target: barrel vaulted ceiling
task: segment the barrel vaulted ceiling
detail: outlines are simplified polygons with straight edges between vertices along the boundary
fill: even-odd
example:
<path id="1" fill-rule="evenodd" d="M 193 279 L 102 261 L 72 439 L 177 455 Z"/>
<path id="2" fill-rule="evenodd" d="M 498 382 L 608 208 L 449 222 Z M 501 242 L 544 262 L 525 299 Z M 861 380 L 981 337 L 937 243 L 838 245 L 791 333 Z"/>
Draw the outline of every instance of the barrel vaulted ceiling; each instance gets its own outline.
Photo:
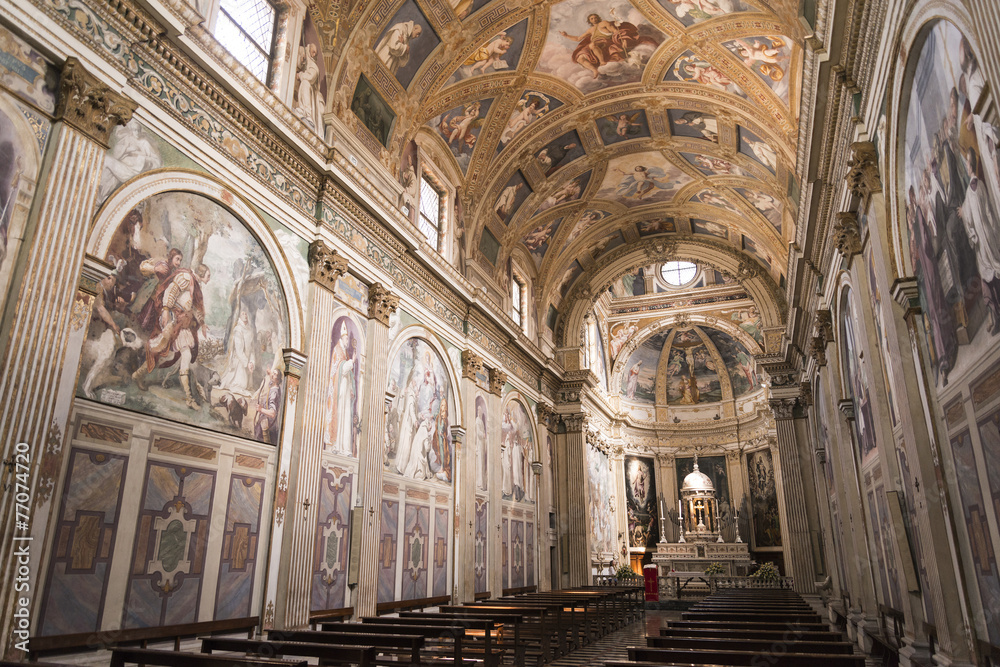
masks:
<path id="1" fill-rule="evenodd" d="M 557 307 L 579 276 L 590 273 L 617 248 L 637 246 L 646 238 L 665 235 L 717 245 L 754 261 L 776 286 L 784 275 L 797 195 L 794 173 L 802 55 L 795 0 L 542 0 L 388 0 L 340 5 L 321 0 L 310 9 L 325 49 L 333 88 L 330 106 L 358 134 L 368 132 L 351 107 L 362 76 L 396 115 L 385 137 L 383 157 L 398 174 L 411 139 L 432 152 L 448 173 L 457 175 L 468 256 L 501 276 L 510 255 L 531 256 L 539 314 L 549 302 Z M 494 263 L 484 259 L 480 250 L 485 230 L 501 244 Z"/>

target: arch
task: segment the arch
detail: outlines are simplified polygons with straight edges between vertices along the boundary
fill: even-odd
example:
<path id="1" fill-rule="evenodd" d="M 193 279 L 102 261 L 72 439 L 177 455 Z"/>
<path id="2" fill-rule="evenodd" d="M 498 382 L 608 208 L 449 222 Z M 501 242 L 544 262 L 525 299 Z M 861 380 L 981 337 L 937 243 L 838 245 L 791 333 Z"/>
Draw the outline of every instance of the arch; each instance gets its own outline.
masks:
<path id="1" fill-rule="evenodd" d="M 589 308 L 592 300 L 608 289 L 615 280 L 624 274 L 652 263 L 680 259 L 700 263 L 737 277 L 756 305 L 760 314 L 763 328 L 785 327 L 784 315 L 787 308 L 784 295 L 773 280 L 756 261 L 741 253 L 711 241 L 686 237 L 660 239 L 656 238 L 611 251 L 608 258 L 580 277 L 563 302 L 570 309 L 562 308 L 556 334 L 557 345 L 570 346 L 566 333 L 578 330 L 584 315 Z M 542 303 L 550 302 L 546 298 Z"/>
<path id="2" fill-rule="evenodd" d="M 450 408 L 455 416 L 452 425 L 460 425 L 467 429 L 470 424 L 467 425 L 463 412 L 460 377 L 453 365 L 448 351 L 437 334 L 422 324 L 411 324 L 399 330 L 390 345 L 387 358 L 389 363 L 388 373 L 392 374 L 393 370 L 392 365 L 403 345 L 412 338 L 418 338 L 429 344 L 437 353 L 448 376 L 451 392 L 454 398 L 453 404 Z M 389 374 L 384 379 L 385 383 L 382 388 L 382 394 L 388 393 Z"/>
<path id="3" fill-rule="evenodd" d="M 303 331 L 304 308 L 290 263 L 281 245 L 268 225 L 247 200 L 232 191 L 226 183 L 213 176 L 190 170 L 168 169 L 146 171 L 125 184 L 109 197 L 97 212 L 86 251 L 93 256 L 102 257 L 107 255 L 112 238 L 127 214 L 142 202 L 156 195 L 176 192 L 202 195 L 230 211 L 250 232 L 267 254 L 276 273 L 285 299 L 287 320 L 289 325 L 288 346 L 300 350 L 304 348 Z"/>
<path id="4" fill-rule="evenodd" d="M 541 462 L 540 449 L 535 413 L 523 395 L 516 390 L 512 390 L 504 396 L 500 413 L 501 417 L 501 435 L 503 431 L 503 418 L 515 404 L 522 409 L 527 422 L 532 444 L 531 459 L 529 460 L 522 474 L 526 476 L 531 475 L 531 482 L 522 479 L 526 495 L 530 484 L 534 482 L 534 497 L 529 502 L 523 498 L 519 500 L 514 495 L 507 501 L 531 503 L 539 507 L 540 501 L 538 496 L 540 485 L 531 468 L 531 463 L 536 461 Z M 501 480 L 501 499 L 504 495 L 503 484 Z M 503 458 L 499 464 L 503 466 Z"/>

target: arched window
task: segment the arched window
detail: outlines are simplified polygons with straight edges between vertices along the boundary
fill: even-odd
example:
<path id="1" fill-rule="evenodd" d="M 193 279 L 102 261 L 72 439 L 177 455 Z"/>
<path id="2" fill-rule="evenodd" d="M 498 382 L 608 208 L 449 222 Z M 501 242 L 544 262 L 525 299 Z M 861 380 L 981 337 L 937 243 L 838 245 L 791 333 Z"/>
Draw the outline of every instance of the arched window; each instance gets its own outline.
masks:
<path id="1" fill-rule="evenodd" d="M 217 8 L 213 32 L 218 41 L 242 64 L 248 69 L 262 82 L 266 84 L 271 62 L 276 19 L 276 8 L 267 0 L 221 0 Z"/>

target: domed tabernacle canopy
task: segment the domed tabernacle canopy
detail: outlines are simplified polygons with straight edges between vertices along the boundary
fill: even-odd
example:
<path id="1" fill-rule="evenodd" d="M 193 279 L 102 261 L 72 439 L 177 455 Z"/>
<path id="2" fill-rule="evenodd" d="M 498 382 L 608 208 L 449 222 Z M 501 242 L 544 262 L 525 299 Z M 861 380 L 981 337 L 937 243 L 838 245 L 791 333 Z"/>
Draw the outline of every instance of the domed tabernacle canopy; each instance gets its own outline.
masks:
<path id="1" fill-rule="evenodd" d="M 718 506 L 714 484 L 710 478 L 699 470 L 697 454 L 693 462 L 693 470 L 685 477 L 680 489 L 681 501 L 681 512 L 685 531 L 692 538 L 699 541 L 721 541 Z"/>
<path id="2" fill-rule="evenodd" d="M 681 489 L 682 493 L 689 492 L 693 493 L 702 492 L 709 492 L 714 496 L 714 485 L 711 479 L 706 475 L 700 471 L 697 461 L 697 457 L 695 457 L 693 471 L 684 478 Z"/>

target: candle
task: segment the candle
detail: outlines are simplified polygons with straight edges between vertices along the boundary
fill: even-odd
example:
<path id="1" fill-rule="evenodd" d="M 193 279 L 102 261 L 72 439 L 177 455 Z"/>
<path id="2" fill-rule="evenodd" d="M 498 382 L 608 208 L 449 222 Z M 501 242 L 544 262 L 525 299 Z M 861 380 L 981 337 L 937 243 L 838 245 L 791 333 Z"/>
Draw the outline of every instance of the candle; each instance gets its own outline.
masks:
<path id="1" fill-rule="evenodd" d="M 663 500 L 661 496 L 660 501 L 660 510 L 661 518 L 665 516 Z"/>
<path id="2" fill-rule="evenodd" d="M 679 499 L 678 503 L 679 511 L 679 518 L 683 519 L 683 501 Z"/>

